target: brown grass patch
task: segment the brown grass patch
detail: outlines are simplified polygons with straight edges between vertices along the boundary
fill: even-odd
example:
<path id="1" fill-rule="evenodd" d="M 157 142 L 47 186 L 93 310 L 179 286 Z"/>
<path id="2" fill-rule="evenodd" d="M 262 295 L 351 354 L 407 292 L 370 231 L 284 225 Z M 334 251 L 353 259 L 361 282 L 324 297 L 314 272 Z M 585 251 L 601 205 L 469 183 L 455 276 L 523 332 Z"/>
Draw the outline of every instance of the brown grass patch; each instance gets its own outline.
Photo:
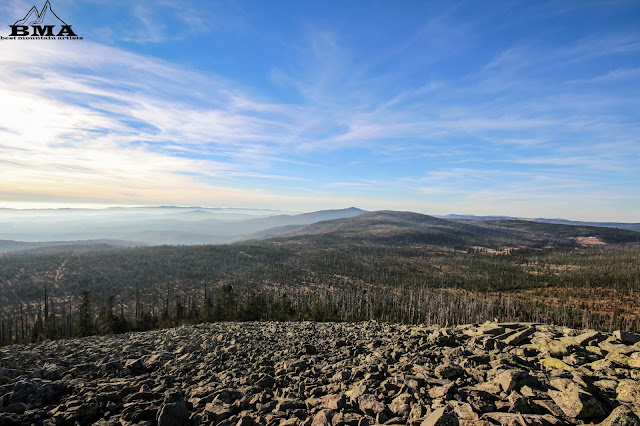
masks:
<path id="1" fill-rule="evenodd" d="M 470 248 L 472 248 L 476 250 L 479 250 L 488 254 L 501 255 L 509 254 L 512 250 L 516 250 L 518 248 L 516 247 L 505 247 L 497 249 L 494 249 L 481 246 L 474 246 Z"/>
<path id="2" fill-rule="evenodd" d="M 563 305 L 587 310 L 591 313 L 596 313 L 604 315 L 611 315 L 617 308 L 622 317 L 633 318 L 640 316 L 640 291 L 621 291 L 614 289 L 599 287 L 593 288 L 571 287 L 546 287 L 540 288 L 509 292 L 513 297 L 538 300 L 556 306 Z"/>
<path id="3" fill-rule="evenodd" d="M 523 265 L 523 269 L 525 269 L 529 274 L 536 275 L 540 275 L 546 273 L 550 273 L 554 275 L 559 275 L 559 272 L 564 271 L 570 271 L 582 269 L 584 268 L 584 266 L 576 265 L 564 265 L 550 264 L 542 266 L 537 266 L 540 264 L 536 264 L 532 266 L 527 265 Z"/>
<path id="4" fill-rule="evenodd" d="M 518 300 L 533 300 L 557 307 L 563 306 L 586 311 L 590 313 L 611 316 L 617 308 L 620 317 L 631 319 L 640 317 L 640 291 L 629 291 L 623 292 L 602 287 L 592 288 L 570 287 L 566 288 L 560 287 L 546 287 L 524 290 L 485 292 L 479 293 L 464 289 L 444 288 L 440 291 L 455 294 L 460 294 L 469 298 L 496 299 L 507 296 Z"/>
<path id="5" fill-rule="evenodd" d="M 605 245 L 608 244 L 604 242 L 597 237 L 590 236 L 592 237 L 576 237 L 575 240 L 579 242 L 578 243 L 584 247 L 585 247 Z"/>

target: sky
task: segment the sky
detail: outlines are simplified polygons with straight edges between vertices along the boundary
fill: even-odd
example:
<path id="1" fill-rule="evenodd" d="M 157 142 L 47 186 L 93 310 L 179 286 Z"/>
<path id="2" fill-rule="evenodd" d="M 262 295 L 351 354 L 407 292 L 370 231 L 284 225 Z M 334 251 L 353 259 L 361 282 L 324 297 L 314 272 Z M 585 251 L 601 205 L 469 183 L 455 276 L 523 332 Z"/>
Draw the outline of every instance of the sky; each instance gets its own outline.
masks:
<path id="1" fill-rule="evenodd" d="M 191 1 L 51 0 L 51 7 L 83 40 L 0 40 L 0 206 L 165 205 L 266 208 L 306 211 L 354 206 L 369 210 L 409 210 L 429 214 L 466 214 L 640 222 L 640 2 L 634 1 L 330 1 Z M 35 6 L 42 9 L 45 0 L 1 0 L 0 35 Z"/>

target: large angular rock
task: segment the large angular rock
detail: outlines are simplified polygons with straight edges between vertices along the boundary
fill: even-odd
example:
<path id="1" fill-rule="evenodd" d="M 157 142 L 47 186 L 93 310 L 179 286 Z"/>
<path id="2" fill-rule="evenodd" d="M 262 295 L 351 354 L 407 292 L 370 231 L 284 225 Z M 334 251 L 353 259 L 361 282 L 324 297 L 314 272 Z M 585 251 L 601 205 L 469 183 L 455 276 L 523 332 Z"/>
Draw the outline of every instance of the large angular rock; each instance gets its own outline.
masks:
<path id="1" fill-rule="evenodd" d="M 473 409 L 469 403 L 456 401 L 449 401 L 449 406 L 451 406 L 455 415 L 459 420 L 474 421 L 478 421 L 479 417 L 477 413 L 475 413 Z"/>
<path id="2" fill-rule="evenodd" d="M 330 409 L 325 409 L 320 411 L 315 415 L 311 424 L 313 426 L 331 426 L 332 424 L 331 422 L 334 417 L 335 411 Z"/>
<path id="3" fill-rule="evenodd" d="M 434 411 L 426 417 L 420 426 L 458 426 L 459 422 L 458 418 L 453 414 L 447 411 L 445 406 Z"/>
<path id="4" fill-rule="evenodd" d="M 82 404 L 70 407 L 64 413 L 65 422 L 77 422 L 80 424 L 90 424 L 92 420 L 96 420 L 99 415 L 100 406 L 95 402 L 83 402 Z M 140 418 L 140 420 L 146 420 L 155 417 L 155 413 L 148 415 L 150 417 Z M 123 412 L 123 417 L 125 416 L 125 412 Z"/>
<path id="5" fill-rule="evenodd" d="M 332 417 L 331 424 L 334 426 L 359 426 L 363 420 L 367 419 L 361 415 L 357 413 L 349 412 L 338 412 Z M 362 425 L 366 425 L 370 423 L 362 423 Z"/>
<path id="6" fill-rule="evenodd" d="M 358 397 L 358 406 L 361 411 L 366 414 L 374 416 L 379 413 L 382 413 L 385 409 L 385 405 L 383 401 L 381 401 L 375 396 L 371 394 L 366 394 Z"/>
<path id="7" fill-rule="evenodd" d="M 12 413 L 0 413 L 0 424 L 4 426 L 18 426 L 22 425 L 22 423 L 18 414 Z"/>
<path id="8" fill-rule="evenodd" d="M 632 368 L 640 369 L 640 352 L 633 352 L 629 357 L 628 362 L 628 366 Z"/>
<path id="9" fill-rule="evenodd" d="M 531 338 L 533 347 L 540 352 L 547 353 L 552 357 L 560 359 L 570 354 L 578 346 L 572 337 L 568 336 L 560 339 L 551 338 L 547 336 L 540 336 Z"/>
<path id="10" fill-rule="evenodd" d="M 299 372 L 307 370 L 309 367 L 308 361 L 304 360 L 292 360 L 285 363 L 284 367 L 287 371 L 288 372 L 292 373 L 293 372 Z"/>
<path id="11" fill-rule="evenodd" d="M 437 386 L 432 388 L 428 390 L 428 395 L 433 399 L 446 397 L 446 396 L 452 392 L 455 387 L 454 383 L 450 383 L 441 386 Z"/>
<path id="12" fill-rule="evenodd" d="M 500 326 L 496 323 L 490 323 L 490 322 L 482 325 L 477 329 L 477 333 L 472 333 L 475 334 L 484 334 L 488 335 L 497 336 L 505 333 L 506 329 L 505 328 Z"/>
<path id="13" fill-rule="evenodd" d="M 322 406 L 327 409 L 338 410 L 345 408 L 347 404 L 347 398 L 345 394 L 331 394 L 322 398 Z"/>
<path id="14" fill-rule="evenodd" d="M 615 408 L 605 420 L 598 425 L 601 426 L 640 426 L 640 420 L 636 414 L 631 411 L 628 407 L 622 405 Z"/>
<path id="15" fill-rule="evenodd" d="M 501 373 L 495 377 L 494 382 L 499 385 L 504 392 L 509 393 L 513 390 L 518 388 L 518 387 L 522 386 L 522 382 L 528 375 L 527 371 L 519 369 L 510 369 Z"/>
<path id="16" fill-rule="evenodd" d="M 562 410 L 567 416 L 583 420 L 589 420 L 600 419 L 606 416 L 606 411 L 597 399 L 585 389 L 569 379 L 560 378 L 551 380 L 551 385 L 559 390 L 551 390 L 548 392 L 553 400 Z"/>
<path id="17" fill-rule="evenodd" d="M 403 393 L 394 398 L 389 406 L 390 411 L 395 414 L 403 418 L 407 418 L 411 411 L 411 404 L 416 400 L 411 394 L 407 393 Z"/>
<path id="18" fill-rule="evenodd" d="M 514 333 L 508 336 L 503 339 L 501 339 L 503 343 L 510 345 L 519 345 L 526 341 L 532 334 L 536 332 L 536 327 L 532 326 L 526 328 L 523 330 Z"/>
<path id="19" fill-rule="evenodd" d="M 147 372 L 145 365 L 145 358 L 139 358 L 137 359 L 130 359 L 125 362 L 124 367 L 130 374 L 135 375 L 139 375 L 143 374 Z"/>
<path id="20" fill-rule="evenodd" d="M 278 402 L 276 406 L 276 411 L 286 412 L 294 410 L 305 409 L 307 408 L 305 403 L 301 401 L 294 399 L 285 399 Z"/>
<path id="21" fill-rule="evenodd" d="M 4 368 L 0 367 L 0 378 L 7 378 L 12 379 L 17 377 L 21 375 L 20 371 L 13 369 Z"/>
<path id="22" fill-rule="evenodd" d="M 364 395 L 367 391 L 367 387 L 363 384 L 359 384 L 354 386 L 345 393 L 348 398 L 353 402 L 357 401 L 360 396 Z"/>
<path id="23" fill-rule="evenodd" d="M 627 345 L 632 345 L 636 343 L 640 342 L 640 335 L 638 334 L 628 332 L 619 330 L 613 332 L 613 336 L 617 339 L 621 341 L 623 343 Z"/>
<path id="24" fill-rule="evenodd" d="M 42 387 L 42 392 L 43 404 L 48 405 L 55 404 L 59 404 L 63 396 L 69 394 L 73 389 L 69 383 L 60 381 L 59 382 L 45 383 Z"/>
<path id="25" fill-rule="evenodd" d="M 464 368 L 463 368 L 456 364 L 452 363 L 445 363 L 447 364 L 442 364 L 436 367 L 434 372 L 438 377 L 446 379 L 451 379 L 464 376 L 465 372 Z"/>
<path id="26" fill-rule="evenodd" d="M 206 404 L 204 411 L 209 415 L 212 420 L 216 422 L 220 422 L 227 419 L 232 416 L 235 412 L 234 407 L 228 404 L 223 403 L 219 401 L 214 401 L 214 402 Z"/>
<path id="27" fill-rule="evenodd" d="M 28 379 L 24 379 L 17 382 L 14 386 L 9 398 L 11 403 L 24 403 L 28 409 L 40 407 L 43 403 L 43 388 L 40 384 Z"/>
<path id="28" fill-rule="evenodd" d="M 173 353 L 162 351 L 153 354 L 143 360 L 144 368 L 148 371 L 154 371 L 161 367 L 164 364 L 175 357 Z"/>
<path id="29" fill-rule="evenodd" d="M 589 330 L 575 336 L 572 336 L 571 339 L 578 345 L 582 346 L 586 346 L 590 342 L 595 342 L 597 343 L 605 339 L 603 333 L 593 330 Z"/>
<path id="30" fill-rule="evenodd" d="M 571 371 L 575 369 L 563 361 L 559 359 L 552 357 L 547 357 L 540 360 L 540 364 L 545 367 L 553 369 Z"/>
<path id="31" fill-rule="evenodd" d="M 157 421 L 159 426 L 170 426 L 174 425 L 178 426 L 182 426 L 186 424 L 189 418 L 189 413 L 185 403 L 182 398 L 182 395 L 178 392 L 176 392 L 167 394 L 165 400 L 158 413 Z"/>
<path id="32" fill-rule="evenodd" d="M 274 377 L 268 374 L 264 374 L 256 381 L 255 385 L 264 388 L 271 388 L 275 385 L 275 381 Z"/>
<path id="33" fill-rule="evenodd" d="M 622 343 L 616 343 L 615 340 L 608 339 L 599 343 L 598 346 L 600 348 L 604 351 L 608 353 L 617 353 L 625 355 L 631 354 L 637 350 L 633 347 Z"/>
<path id="34" fill-rule="evenodd" d="M 550 415 L 527 415 L 510 413 L 495 412 L 484 414 L 481 419 L 487 419 L 491 420 L 491 424 L 496 424 L 508 426 L 519 426 L 523 425 L 532 426 L 542 426 L 557 425 L 559 426 L 563 424 L 560 420 Z"/>
<path id="35" fill-rule="evenodd" d="M 636 404 L 640 404 L 640 381 L 629 379 L 624 380 L 620 381 L 616 390 L 618 400 L 622 402 L 627 402 Z"/>

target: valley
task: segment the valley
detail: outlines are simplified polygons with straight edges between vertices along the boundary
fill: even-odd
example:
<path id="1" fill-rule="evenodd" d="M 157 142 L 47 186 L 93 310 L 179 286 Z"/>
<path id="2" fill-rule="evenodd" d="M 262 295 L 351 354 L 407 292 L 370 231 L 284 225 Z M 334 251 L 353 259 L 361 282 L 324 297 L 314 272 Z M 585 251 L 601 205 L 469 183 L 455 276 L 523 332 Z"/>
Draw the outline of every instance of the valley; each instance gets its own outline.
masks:
<path id="1" fill-rule="evenodd" d="M 1 313 L 4 343 L 133 330 L 145 330 L 210 321 L 236 320 L 351 321 L 375 320 L 398 323 L 459 324 L 490 320 L 543 322 L 578 328 L 640 330 L 640 309 L 640 233 L 618 228 L 566 225 L 513 220 L 449 220 L 408 212 L 378 211 L 349 217 L 267 230 L 265 238 L 218 245 L 120 247 L 60 246 L 10 253 L 0 256 Z M 584 245 L 584 239 L 600 243 Z"/>

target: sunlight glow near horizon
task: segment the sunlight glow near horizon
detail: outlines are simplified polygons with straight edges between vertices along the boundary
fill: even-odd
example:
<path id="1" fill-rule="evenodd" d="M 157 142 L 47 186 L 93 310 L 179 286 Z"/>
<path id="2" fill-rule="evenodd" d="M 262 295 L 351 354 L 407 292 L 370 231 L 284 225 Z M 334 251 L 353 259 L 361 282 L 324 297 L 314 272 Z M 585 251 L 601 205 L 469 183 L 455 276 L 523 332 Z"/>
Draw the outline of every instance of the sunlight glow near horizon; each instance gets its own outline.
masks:
<path id="1" fill-rule="evenodd" d="M 293 211 L 309 211 L 354 206 L 368 210 L 409 210 L 430 214 L 466 214 L 640 222 L 640 33 L 636 26 L 640 5 L 634 1 L 557 3 L 451 2 L 393 3 L 373 1 L 337 2 L 222 3 L 93 2 L 51 1 L 52 9 L 71 24 L 83 41 L 1 41 L 0 73 L 0 208 L 52 208 L 162 205 L 259 208 Z M 8 26 L 34 5 L 24 0 L 1 3 L 0 20 Z"/>
<path id="2" fill-rule="evenodd" d="M 128 205 L 106 204 L 73 203 L 49 203 L 27 202 L 0 202 L 0 208 L 21 210 L 40 209 L 91 209 L 100 209 L 116 207 L 147 207 L 143 205 Z"/>

